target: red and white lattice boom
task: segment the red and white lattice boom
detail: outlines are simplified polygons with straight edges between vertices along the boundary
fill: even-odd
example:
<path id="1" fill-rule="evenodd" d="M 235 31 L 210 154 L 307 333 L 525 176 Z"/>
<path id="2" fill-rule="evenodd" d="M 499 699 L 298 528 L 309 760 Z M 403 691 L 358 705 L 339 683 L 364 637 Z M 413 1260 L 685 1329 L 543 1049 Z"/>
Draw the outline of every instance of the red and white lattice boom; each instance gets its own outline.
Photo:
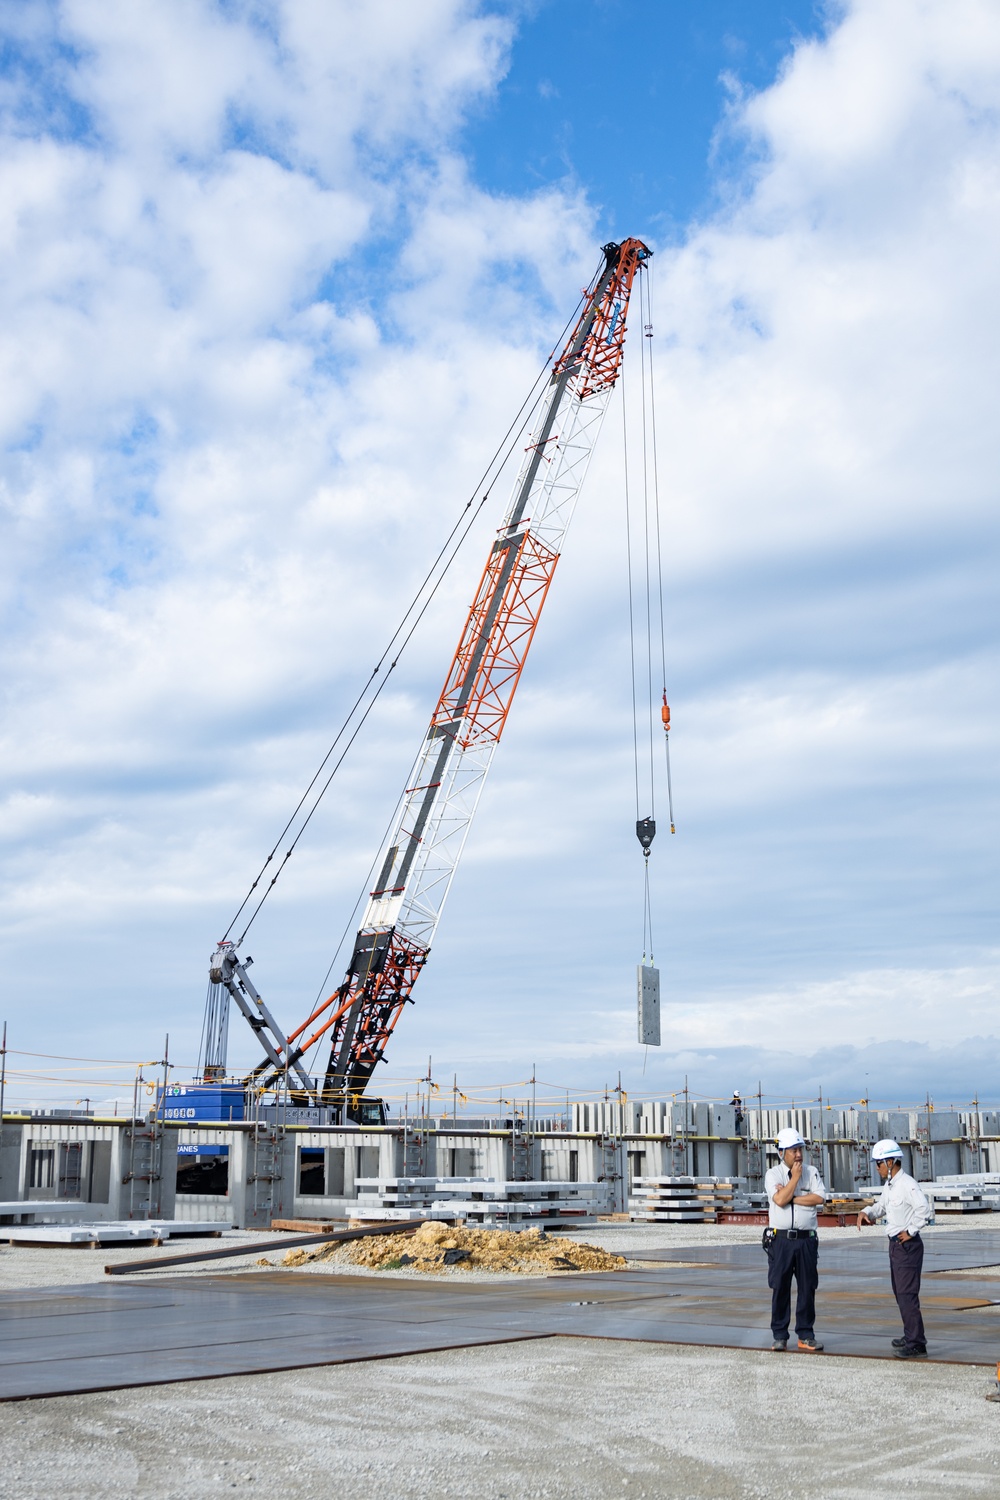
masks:
<path id="1" fill-rule="evenodd" d="M 301 1058 L 328 1034 L 331 1052 L 318 1102 L 340 1106 L 348 1117 L 358 1117 L 362 1096 L 429 953 L 431 944 L 532 640 L 622 360 L 628 306 L 634 278 L 651 253 L 640 240 L 605 246 L 605 262 L 585 295 L 582 313 L 565 347 L 553 361 L 550 378 L 503 524 L 493 545 L 400 809 L 382 854 L 344 982 L 276 1049 L 285 1064 L 301 1077 Z M 276 1071 L 270 1054 L 257 1078 Z"/>

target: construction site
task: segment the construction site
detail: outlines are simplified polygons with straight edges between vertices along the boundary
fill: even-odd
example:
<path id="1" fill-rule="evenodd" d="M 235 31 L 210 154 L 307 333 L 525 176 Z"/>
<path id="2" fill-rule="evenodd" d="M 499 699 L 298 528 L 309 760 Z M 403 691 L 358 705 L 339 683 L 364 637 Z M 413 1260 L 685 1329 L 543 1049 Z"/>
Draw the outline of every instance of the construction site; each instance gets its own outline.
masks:
<path id="1" fill-rule="evenodd" d="M 550 1122 L 404 1120 L 370 1128 L 259 1121 L 225 1124 L 6 1118 L 5 1164 L 28 1188 L 2 1205 L 0 1268 L 3 1491 L 15 1496 L 147 1494 L 172 1500 L 279 1484 L 311 1500 L 342 1484 L 360 1497 L 480 1494 L 493 1497 L 619 1494 L 720 1497 L 803 1493 L 855 1496 L 863 1463 L 865 1493 L 890 1496 L 902 1470 L 913 1493 L 993 1494 L 1000 1458 L 995 1375 L 1000 1290 L 1000 1188 L 988 1116 L 918 1114 L 903 1150 L 932 1202 L 922 1295 L 930 1358 L 900 1372 L 890 1342 L 899 1327 L 882 1232 L 855 1228 L 858 1207 L 873 1200 L 870 1133 L 888 1123 L 877 1116 L 806 1137 L 810 1155 L 831 1179 L 820 1217 L 819 1358 L 770 1353 L 759 1161 L 777 1152 L 752 1134 L 793 1118 L 806 1134 L 813 1111 L 775 1111 L 740 1134 L 729 1106 L 716 1106 L 681 1135 L 620 1131 L 620 1105 L 598 1106 L 604 1121 Z M 797 1443 L 775 1443 L 775 1411 L 816 1412 L 806 1457 Z M 216 1192 L 195 1189 L 209 1160 Z M 872 1411 L 889 1430 L 870 1438 Z"/>
<path id="2" fill-rule="evenodd" d="M 10 1422 L 0 1493 L 188 1495 L 277 1484 L 302 1497 L 349 1484 L 352 1495 L 850 1495 L 888 1492 L 869 1477 L 898 1422 L 912 1441 L 933 1406 L 939 1433 L 896 1478 L 915 1494 L 934 1465 L 948 1470 L 955 1493 L 994 1493 L 1000 1444 L 994 1409 L 1000 1294 L 1000 1110 L 765 1105 L 764 1100 L 612 1097 L 567 1105 L 442 1114 L 429 1089 L 400 1109 L 377 1086 L 397 1026 L 428 984 L 422 977 L 623 359 L 631 300 L 643 326 L 639 403 L 652 412 L 651 316 L 644 279 L 651 252 L 640 239 L 611 243 L 476 494 L 483 500 L 513 454 L 519 468 L 437 702 L 351 920 L 339 984 L 292 1027 L 270 1009 L 246 937 L 389 677 L 374 671 L 211 953 L 198 1071 L 185 1080 L 168 1063 L 122 1112 L 7 1107 L 0 1080 L 0 1312 L 4 1341 L 0 1388 Z M 635 974 L 636 1047 L 659 1047 L 663 1015 L 648 870 L 657 835 L 653 783 L 661 787 L 660 841 L 674 831 L 658 516 L 646 508 L 639 680 L 633 680 L 637 860 L 645 882 L 642 955 Z M 821 1319 L 829 1363 L 772 1360 L 760 1239 L 771 1212 L 764 1180 L 789 1129 L 824 1182 Z M 903 1376 L 891 1365 L 895 1314 L 883 1244 L 857 1223 L 880 1189 L 872 1148 L 889 1137 L 927 1198 L 929 1363 Z M 462 540 L 461 517 L 379 659 L 393 664 Z M 801 1454 L 785 1438 L 810 1410 L 823 1414 L 804 1489 Z M 242 1075 L 228 1067 L 230 1024 L 250 1029 L 258 1061 Z M 653 449 L 641 455 L 647 498 L 656 489 Z"/>

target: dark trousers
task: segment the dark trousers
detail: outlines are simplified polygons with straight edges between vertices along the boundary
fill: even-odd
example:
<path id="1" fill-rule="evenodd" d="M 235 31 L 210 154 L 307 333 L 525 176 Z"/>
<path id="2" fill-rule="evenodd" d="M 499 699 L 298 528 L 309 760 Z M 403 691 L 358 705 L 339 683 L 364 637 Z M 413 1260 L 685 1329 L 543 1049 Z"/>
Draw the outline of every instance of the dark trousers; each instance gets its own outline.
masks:
<path id="1" fill-rule="evenodd" d="M 773 1240 L 769 1256 L 768 1285 L 772 1292 L 771 1328 L 774 1339 L 788 1339 L 790 1318 L 791 1284 L 794 1275 L 797 1287 L 796 1314 L 796 1333 L 799 1338 L 814 1337 L 815 1307 L 815 1295 L 818 1284 L 818 1238 L 804 1236 L 792 1239 L 778 1237 Z"/>
<path id="2" fill-rule="evenodd" d="M 892 1288 L 903 1323 L 903 1333 L 908 1347 L 926 1348 L 924 1327 L 919 1302 L 919 1292 L 924 1251 L 923 1242 L 920 1236 L 904 1242 L 894 1239 L 889 1241 L 889 1253 Z"/>

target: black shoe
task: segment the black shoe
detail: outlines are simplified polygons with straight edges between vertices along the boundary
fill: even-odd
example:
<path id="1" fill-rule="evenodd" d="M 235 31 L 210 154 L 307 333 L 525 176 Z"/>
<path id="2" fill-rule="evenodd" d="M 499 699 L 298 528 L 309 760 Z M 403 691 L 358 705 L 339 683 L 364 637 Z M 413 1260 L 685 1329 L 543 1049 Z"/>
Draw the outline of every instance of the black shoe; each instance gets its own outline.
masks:
<path id="1" fill-rule="evenodd" d="M 892 1340 L 892 1347 L 896 1349 L 906 1348 L 906 1341 L 905 1337 L 900 1337 Z"/>
<path id="2" fill-rule="evenodd" d="M 774 1338 L 771 1347 L 772 1352 L 787 1352 L 787 1339 Z"/>
<path id="3" fill-rule="evenodd" d="M 927 1358 L 927 1351 L 925 1346 L 904 1346 L 895 1350 L 895 1357 L 902 1359 L 920 1359 Z"/>

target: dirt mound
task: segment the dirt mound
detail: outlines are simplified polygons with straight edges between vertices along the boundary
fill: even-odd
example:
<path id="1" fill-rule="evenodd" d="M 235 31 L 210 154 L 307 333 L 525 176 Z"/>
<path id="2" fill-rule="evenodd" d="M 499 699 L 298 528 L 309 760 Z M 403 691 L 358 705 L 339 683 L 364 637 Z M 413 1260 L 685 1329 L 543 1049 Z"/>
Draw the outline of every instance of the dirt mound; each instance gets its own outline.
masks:
<path id="1" fill-rule="evenodd" d="M 623 1269 L 626 1263 L 623 1257 L 534 1228 L 518 1232 L 464 1227 L 430 1222 L 411 1233 L 384 1235 L 320 1247 L 317 1251 L 291 1250 L 284 1256 L 283 1265 L 292 1267 L 319 1260 L 386 1270 L 442 1271 L 446 1269 L 535 1274 L 580 1271 L 607 1271 Z"/>

